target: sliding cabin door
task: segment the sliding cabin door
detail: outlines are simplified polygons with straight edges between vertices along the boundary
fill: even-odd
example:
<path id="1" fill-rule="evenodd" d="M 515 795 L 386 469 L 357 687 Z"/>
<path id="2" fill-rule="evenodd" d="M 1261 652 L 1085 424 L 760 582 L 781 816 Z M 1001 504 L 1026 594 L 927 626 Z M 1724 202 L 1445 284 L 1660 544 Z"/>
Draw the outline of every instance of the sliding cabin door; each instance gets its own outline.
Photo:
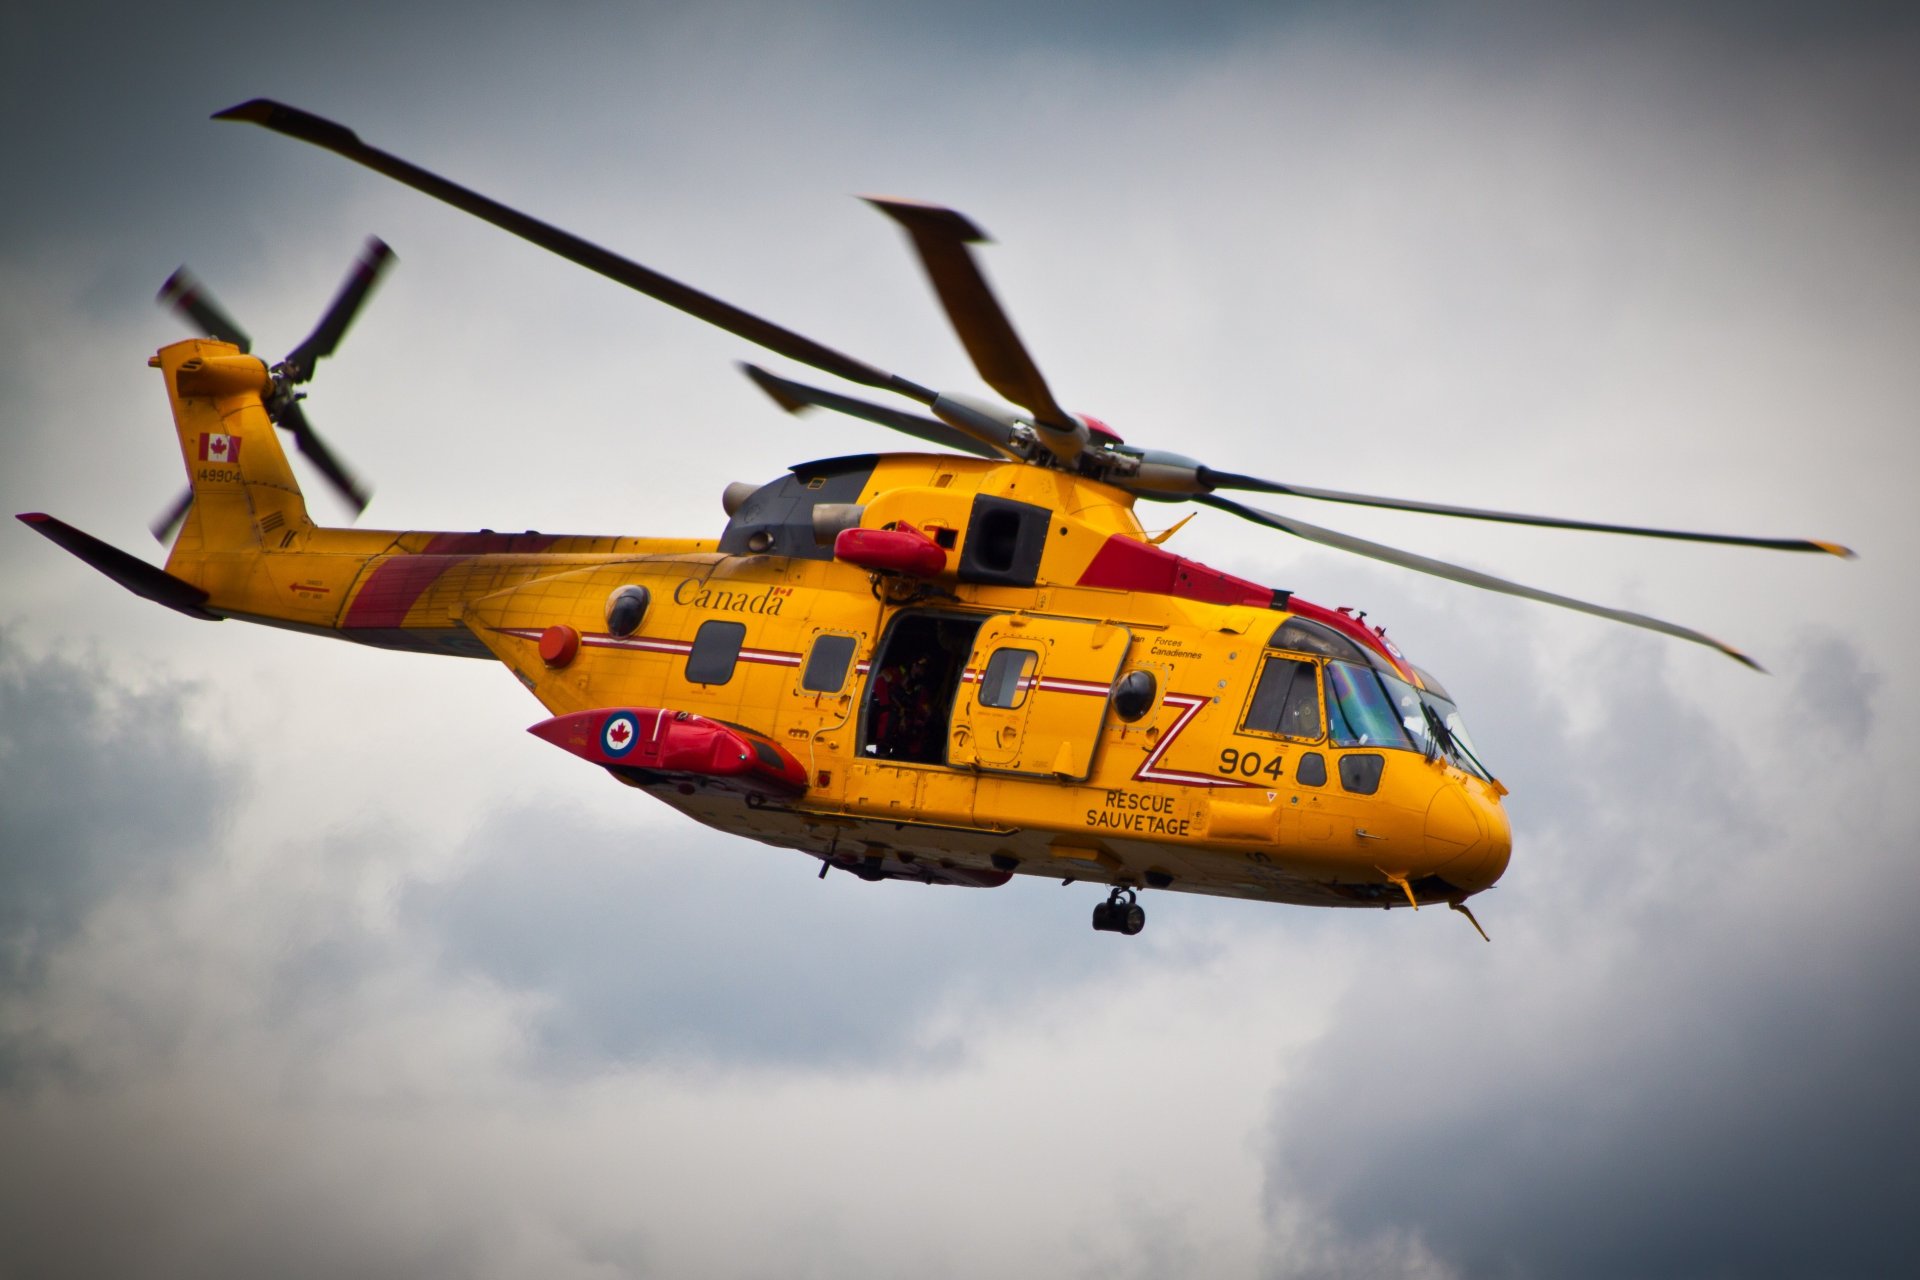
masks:
<path id="1" fill-rule="evenodd" d="M 1019 614 L 991 617 L 979 629 L 955 706 L 949 745 L 950 764 L 987 771 L 1048 776 L 1080 782 L 1089 777 L 1111 695 L 1113 682 L 1130 645 L 1130 631 L 1114 624 Z"/>

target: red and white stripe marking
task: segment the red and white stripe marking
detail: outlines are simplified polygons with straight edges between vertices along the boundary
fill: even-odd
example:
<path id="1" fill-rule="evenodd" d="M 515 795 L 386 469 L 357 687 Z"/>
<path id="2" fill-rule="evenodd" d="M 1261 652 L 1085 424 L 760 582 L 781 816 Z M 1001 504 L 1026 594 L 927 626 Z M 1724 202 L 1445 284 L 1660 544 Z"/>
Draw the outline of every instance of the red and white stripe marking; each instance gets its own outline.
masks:
<path id="1" fill-rule="evenodd" d="M 605 633 L 589 633 L 581 635 L 582 646 L 677 655 L 690 654 L 693 642 L 639 637 L 618 637 Z M 738 652 L 737 661 L 785 667 L 800 667 L 802 656 L 794 652 L 742 647 Z M 540 629 L 522 628 L 497 628 L 496 633 L 536 641 L 542 633 Z"/>
<path id="2" fill-rule="evenodd" d="M 1251 787 L 1259 784 L 1236 778 L 1161 768 L 1158 763 L 1208 702 L 1207 696 L 1168 692 L 1162 699 L 1166 705 L 1180 708 L 1180 714 L 1132 776 L 1134 781 L 1189 786 L 1226 787 Z M 639 637 L 617 637 L 602 632 L 582 635 L 583 646 L 677 655 L 690 654 L 693 642 Z M 1111 694 L 1110 686 L 1088 681 L 1042 676 L 1036 683 L 1031 676 L 1022 680 L 1023 687 L 1037 684 L 1040 691 L 1106 698 Z M 802 654 L 788 651 L 741 648 L 738 661 L 796 668 L 802 665 Z M 498 633 L 537 642 L 543 632 L 529 628 L 499 628 Z M 983 677 L 983 669 L 968 668 L 962 676 L 966 683 L 978 684 Z M 865 676 L 872 666 L 865 660 L 855 663 L 856 675 Z"/>
<path id="3" fill-rule="evenodd" d="M 1209 702 L 1206 696 L 1168 692 L 1162 699 L 1166 705 L 1182 708 L 1181 714 L 1142 763 L 1133 776 L 1135 781 L 1195 786 L 1247 787 L 1258 785 L 1241 779 L 1160 768 L 1158 764 L 1180 734 Z"/>
<path id="4" fill-rule="evenodd" d="M 1057 692 L 1106 698 L 1111 692 L 1110 686 L 1092 682 L 1044 676 L 1038 678 L 1026 676 L 1017 681 L 1019 691 L 1023 693 L 1036 687 L 1043 692 Z M 985 675 L 982 669 L 968 668 L 963 675 L 963 682 L 973 684 L 979 684 Z"/>

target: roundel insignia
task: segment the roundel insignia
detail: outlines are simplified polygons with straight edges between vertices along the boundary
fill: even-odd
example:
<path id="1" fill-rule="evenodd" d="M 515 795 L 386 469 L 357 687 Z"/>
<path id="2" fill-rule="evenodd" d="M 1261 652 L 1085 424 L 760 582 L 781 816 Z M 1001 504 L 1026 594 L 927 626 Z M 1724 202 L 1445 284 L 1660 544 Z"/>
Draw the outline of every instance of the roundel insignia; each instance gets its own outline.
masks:
<path id="1" fill-rule="evenodd" d="M 602 729 L 602 747 L 605 754 L 612 757 L 623 757 L 631 751 L 638 737 L 637 722 L 631 713 L 621 712 L 608 717 Z"/>

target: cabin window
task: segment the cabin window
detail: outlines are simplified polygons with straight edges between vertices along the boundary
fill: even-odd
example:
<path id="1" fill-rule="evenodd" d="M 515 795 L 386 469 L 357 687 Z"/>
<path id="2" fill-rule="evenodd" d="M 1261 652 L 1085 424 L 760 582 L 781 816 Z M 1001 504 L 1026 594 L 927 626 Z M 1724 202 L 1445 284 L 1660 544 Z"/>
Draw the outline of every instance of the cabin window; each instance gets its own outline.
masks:
<path id="1" fill-rule="evenodd" d="M 804 691 L 819 693 L 835 693 L 843 687 L 855 653 L 857 642 L 853 636 L 824 634 L 815 638 L 802 675 L 801 686 Z"/>
<path id="2" fill-rule="evenodd" d="M 701 624 L 687 659 L 685 678 L 689 683 L 724 685 L 732 678 L 746 631 L 745 623 L 713 620 Z"/>
<path id="3" fill-rule="evenodd" d="M 1329 779 L 1324 757 L 1320 752 L 1307 752 L 1301 756 L 1296 767 L 1296 780 L 1301 786 L 1323 787 Z"/>
<path id="4" fill-rule="evenodd" d="M 1250 731 L 1317 740 L 1323 736 L 1318 684 L 1313 663 L 1296 659 L 1270 656 L 1266 658 L 1244 721 L 1244 728 Z"/>
<path id="5" fill-rule="evenodd" d="M 1342 789 L 1352 793 L 1366 795 L 1375 794 L 1378 790 L 1384 767 L 1384 757 L 1373 754 L 1355 754 L 1341 757 L 1339 761 L 1339 773 Z"/>
<path id="6" fill-rule="evenodd" d="M 1033 683 L 1032 675 L 1038 663 L 1038 653 L 1032 650 L 1013 648 L 996 650 L 989 660 L 981 682 L 980 705 L 1012 710 L 1022 705 Z"/>

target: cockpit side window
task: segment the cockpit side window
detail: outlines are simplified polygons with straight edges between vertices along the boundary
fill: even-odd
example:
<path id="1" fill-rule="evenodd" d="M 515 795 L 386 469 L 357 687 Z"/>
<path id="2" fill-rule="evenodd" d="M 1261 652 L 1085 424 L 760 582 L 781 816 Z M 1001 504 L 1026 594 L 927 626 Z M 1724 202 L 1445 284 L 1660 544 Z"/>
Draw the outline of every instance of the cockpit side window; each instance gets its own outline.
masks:
<path id="1" fill-rule="evenodd" d="M 1331 740 L 1336 747 L 1381 747 L 1418 751 L 1430 757 L 1443 756 L 1459 767 L 1487 780 L 1492 777 L 1478 757 L 1456 706 L 1431 689 L 1423 691 L 1394 676 L 1336 661 L 1327 665 L 1327 706 Z"/>
<path id="2" fill-rule="evenodd" d="M 1328 711 L 1333 743 L 1337 746 L 1369 746 L 1411 749 L 1413 745 L 1393 703 L 1383 689 L 1377 673 L 1368 668 L 1336 662 L 1327 665 Z"/>
<path id="3" fill-rule="evenodd" d="M 1269 655 L 1265 660 L 1244 721 L 1244 728 L 1249 731 L 1318 740 L 1323 734 L 1316 666 L 1313 662 Z"/>

